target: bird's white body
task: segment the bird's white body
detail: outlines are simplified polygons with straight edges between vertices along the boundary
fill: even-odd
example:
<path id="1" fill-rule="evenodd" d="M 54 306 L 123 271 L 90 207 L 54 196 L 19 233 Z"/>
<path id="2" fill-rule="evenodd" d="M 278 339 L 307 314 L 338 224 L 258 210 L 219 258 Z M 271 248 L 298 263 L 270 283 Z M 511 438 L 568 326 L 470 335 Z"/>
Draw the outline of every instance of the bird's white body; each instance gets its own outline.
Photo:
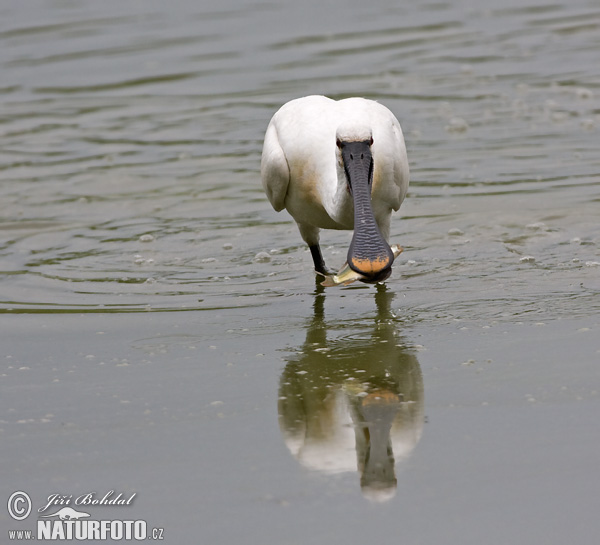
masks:
<path id="1" fill-rule="evenodd" d="M 362 140 L 370 135 L 372 142 L 373 171 L 371 197 L 373 216 L 385 240 L 389 239 L 391 213 L 399 208 L 407 192 L 409 181 L 409 168 L 402 131 L 398 120 L 386 107 L 374 101 L 361 98 L 350 98 L 336 101 L 323 96 L 309 96 L 288 102 L 277 111 L 270 122 L 265 135 L 261 166 L 263 187 L 276 212 L 286 208 L 298 224 L 302 237 L 311 246 L 319 243 L 319 229 L 354 229 L 354 205 L 340 151 L 335 143 L 341 133 L 346 140 Z"/>

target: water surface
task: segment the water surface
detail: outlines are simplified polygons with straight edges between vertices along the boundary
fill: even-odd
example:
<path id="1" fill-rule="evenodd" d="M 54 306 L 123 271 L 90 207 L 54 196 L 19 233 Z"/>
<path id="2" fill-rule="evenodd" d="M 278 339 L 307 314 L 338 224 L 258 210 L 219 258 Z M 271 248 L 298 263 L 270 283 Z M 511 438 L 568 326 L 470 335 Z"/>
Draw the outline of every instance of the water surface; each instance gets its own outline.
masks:
<path id="1" fill-rule="evenodd" d="M 10 2 L 0 7 L 0 319 L 3 335 L 0 433 L 4 447 L 3 495 L 25 489 L 37 507 L 52 493 L 72 494 L 113 489 L 138 494 L 127 515 L 164 528 L 169 542 L 179 543 L 194 535 L 198 542 L 346 543 L 400 536 L 409 543 L 590 543 L 599 530 L 596 513 L 598 430 L 600 275 L 600 162 L 597 145 L 600 122 L 600 9 L 596 2 L 506 2 L 350 3 L 341 8 L 311 1 L 291 6 L 239 0 L 210 5 L 182 0 L 174 3 Z M 273 212 L 260 187 L 259 165 L 263 133 L 272 114 L 286 101 L 310 93 L 339 98 L 358 95 L 381 101 L 397 115 L 405 132 L 411 168 L 410 194 L 392 223 L 391 241 L 405 248 L 385 289 L 360 285 L 324 290 L 315 288 L 310 256 L 288 214 Z M 326 260 L 335 268 L 343 263 L 351 233 L 327 232 L 322 237 Z M 1 512 L 2 528 L 33 528 L 36 517 L 17 523 Z M 124 508 L 97 508 L 91 516 L 122 517 Z"/>

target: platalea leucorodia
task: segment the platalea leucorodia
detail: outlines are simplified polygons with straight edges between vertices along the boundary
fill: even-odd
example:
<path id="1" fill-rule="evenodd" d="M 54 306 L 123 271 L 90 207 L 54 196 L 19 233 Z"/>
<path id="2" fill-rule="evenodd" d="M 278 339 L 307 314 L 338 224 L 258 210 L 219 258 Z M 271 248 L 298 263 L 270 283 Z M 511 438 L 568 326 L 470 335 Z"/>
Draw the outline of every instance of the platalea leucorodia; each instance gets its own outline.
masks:
<path id="1" fill-rule="evenodd" d="M 273 116 L 266 131 L 262 155 L 261 172 L 263 187 L 274 209 L 279 212 L 285 207 L 297 223 L 302 237 L 309 247 L 317 273 L 327 274 L 319 243 L 319 229 L 355 229 L 347 256 L 348 265 L 367 282 L 380 282 L 390 276 L 394 255 L 388 243 L 392 211 L 398 210 L 407 192 L 409 181 L 409 169 L 404 140 L 399 122 L 389 109 L 374 101 L 361 98 L 349 98 L 337 101 L 323 96 L 308 96 L 285 103 Z"/>

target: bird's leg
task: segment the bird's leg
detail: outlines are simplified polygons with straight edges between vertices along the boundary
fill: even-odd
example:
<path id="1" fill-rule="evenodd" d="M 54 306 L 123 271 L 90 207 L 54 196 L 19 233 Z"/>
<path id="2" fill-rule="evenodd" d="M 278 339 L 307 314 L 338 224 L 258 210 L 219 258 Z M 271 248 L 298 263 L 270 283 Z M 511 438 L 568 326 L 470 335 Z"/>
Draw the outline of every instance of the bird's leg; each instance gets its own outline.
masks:
<path id="1" fill-rule="evenodd" d="M 310 250 L 313 259 L 315 271 L 320 274 L 325 275 L 335 274 L 333 272 L 328 270 L 325 264 L 321 251 L 319 243 L 319 228 L 303 223 L 297 223 L 301 235 L 303 239 L 307 244 Z"/>
<path id="2" fill-rule="evenodd" d="M 321 274 L 326 275 L 333 274 L 327 268 L 324 261 L 319 244 L 315 244 L 309 246 L 310 251 L 313 259 L 315 271 Z"/>

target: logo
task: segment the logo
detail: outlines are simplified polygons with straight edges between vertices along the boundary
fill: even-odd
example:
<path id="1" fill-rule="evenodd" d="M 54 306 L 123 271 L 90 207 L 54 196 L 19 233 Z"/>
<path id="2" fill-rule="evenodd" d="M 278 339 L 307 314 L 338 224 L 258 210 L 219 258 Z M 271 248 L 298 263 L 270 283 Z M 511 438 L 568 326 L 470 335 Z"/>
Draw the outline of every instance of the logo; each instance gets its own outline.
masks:
<path id="1" fill-rule="evenodd" d="M 78 495 L 53 493 L 48 496 L 37 510 L 38 521 L 35 529 L 16 529 L 8 531 L 9 540 L 21 541 L 36 540 L 41 541 L 72 540 L 76 541 L 85 540 L 117 541 L 128 540 L 164 540 L 164 528 L 149 527 L 145 520 L 128 518 L 108 520 L 103 517 L 101 511 L 103 507 L 131 508 L 137 493 L 126 495 L 111 490 L 102 496 L 93 491 Z M 24 491 L 16 491 L 10 495 L 7 505 L 9 515 L 16 521 L 25 521 L 32 512 L 32 497 Z M 85 511 L 80 509 L 80 505 L 84 507 Z"/>
<path id="2" fill-rule="evenodd" d="M 8 498 L 8 514 L 14 519 L 19 521 L 27 518 L 30 514 L 32 505 L 30 497 L 27 493 L 20 491 L 16 491 Z"/>
<path id="3" fill-rule="evenodd" d="M 91 514 L 83 512 L 79 512 L 69 507 L 64 507 L 55 513 L 41 516 L 44 518 L 58 516 L 62 520 L 77 520 L 81 518 L 87 517 Z"/>

